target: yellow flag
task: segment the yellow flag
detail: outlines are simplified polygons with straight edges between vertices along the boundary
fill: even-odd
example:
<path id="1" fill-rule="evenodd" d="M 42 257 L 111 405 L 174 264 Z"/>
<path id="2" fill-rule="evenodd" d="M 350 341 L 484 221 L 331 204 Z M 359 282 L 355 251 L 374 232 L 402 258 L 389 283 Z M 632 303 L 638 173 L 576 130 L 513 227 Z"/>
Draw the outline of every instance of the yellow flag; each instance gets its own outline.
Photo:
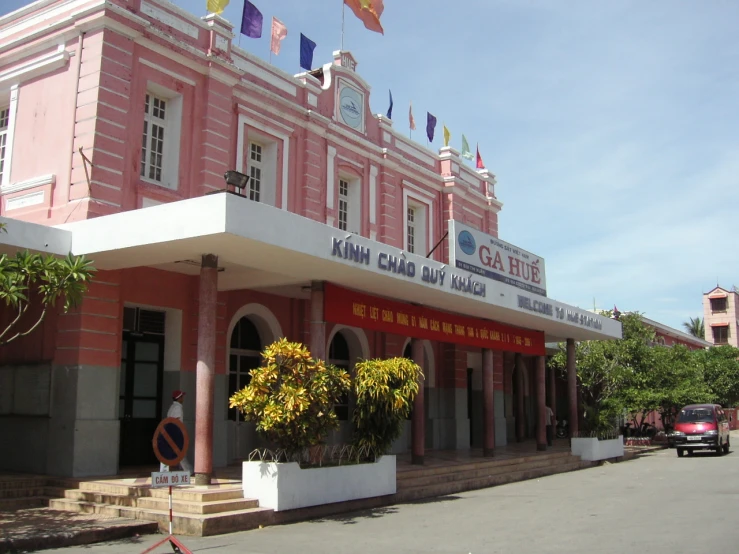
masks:
<path id="1" fill-rule="evenodd" d="M 443 127 L 444 142 L 444 146 L 448 148 L 450 140 L 451 135 L 450 132 L 446 126 L 445 124 Z"/>
<path id="2" fill-rule="evenodd" d="M 207 9 L 209 13 L 221 14 L 227 6 L 229 4 L 229 0 L 207 0 Z"/>

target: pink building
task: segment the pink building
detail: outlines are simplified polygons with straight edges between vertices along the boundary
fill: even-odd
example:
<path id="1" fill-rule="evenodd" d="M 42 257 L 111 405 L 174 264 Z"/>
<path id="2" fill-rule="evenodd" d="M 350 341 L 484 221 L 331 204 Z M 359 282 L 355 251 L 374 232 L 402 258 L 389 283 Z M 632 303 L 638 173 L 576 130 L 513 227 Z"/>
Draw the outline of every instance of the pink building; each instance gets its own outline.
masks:
<path id="1" fill-rule="evenodd" d="M 544 260 L 497 238 L 500 203 L 493 174 L 468 168 L 451 147 L 433 153 L 396 131 L 391 120 L 369 112 L 370 86 L 360 76 L 352 53 L 340 52 L 318 70 L 290 76 L 235 46 L 232 24 L 215 15 L 200 19 L 165 0 L 40 0 L 0 19 L 0 186 L 4 253 L 26 248 L 57 254 L 86 254 L 100 270 L 81 307 L 72 314 L 53 313 L 36 333 L 0 349 L 0 433 L 4 443 L 18 445 L 0 457 L 0 468 L 73 476 L 115 474 L 121 466 L 151 463 L 151 432 L 167 409 L 172 389 L 186 390 L 185 421 L 194 433 L 195 472 L 203 483 L 215 468 L 244 457 L 260 443 L 253 427 L 227 408 L 228 395 L 246 384 L 263 346 L 282 336 L 309 344 L 313 354 L 349 368 L 360 358 L 408 355 L 423 365 L 426 379 L 411 422 L 394 450 L 409 451 L 420 464 L 426 449 L 482 448 L 492 456 L 496 446 L 534 436 L 544 450 L 543 408 L 546 391 L 545 342 L 570 341 L 569 409 L 575 414 L 574 340 L 620 338 L 620 323 L 547 298 Z M 244 189 L 226 187 L 226 171 L 250 178 Z M 331 441 L 349 440 L 348 421 Z M 345 420 L 351 405 L 336 408 Z"/>
<path id="2" fill-rule="evenodd" d="M 703 295 L 704 320 L 705 328 L 705 339 L 713 345 L 728 345 L 739 347 L 738 329 L 739 323 L 739 294 L 735 289 L 727 290 L 718 286 Z"/>

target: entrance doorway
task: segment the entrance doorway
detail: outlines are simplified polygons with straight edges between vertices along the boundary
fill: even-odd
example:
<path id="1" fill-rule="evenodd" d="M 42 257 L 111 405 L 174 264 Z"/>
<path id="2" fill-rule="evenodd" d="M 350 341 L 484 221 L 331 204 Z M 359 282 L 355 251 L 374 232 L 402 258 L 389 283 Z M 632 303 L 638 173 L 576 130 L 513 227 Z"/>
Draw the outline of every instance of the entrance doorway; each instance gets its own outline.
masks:
<path id="1" fill-rule="evenodd" d="M 158 464 L 151 445 L 152 437 L 162 417 L 162 398 L 164 355 L 164 331 L 165 313 L 135 308 L 124 308 L 124 328 L 122 341 L 119 402 L 120 434 L 119 466 L 149 465 Z"/>

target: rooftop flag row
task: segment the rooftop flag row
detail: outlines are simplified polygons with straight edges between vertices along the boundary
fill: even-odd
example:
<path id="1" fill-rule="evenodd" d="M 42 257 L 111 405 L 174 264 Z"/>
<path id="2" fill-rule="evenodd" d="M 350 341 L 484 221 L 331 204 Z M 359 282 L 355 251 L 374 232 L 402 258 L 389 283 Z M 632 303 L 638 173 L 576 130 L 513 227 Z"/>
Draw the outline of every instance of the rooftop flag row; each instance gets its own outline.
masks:
<path id="1" fill-rule="evenodd" d="M 367 29 L 384 35 L 384 30 L 381 23 L 380 18 L 384 10 L 384 0 L 344 0 L 343 6 L 348 6 L 357 18 L 361 20 Z M 261 38 L 264 24 L 263 15 L 259 9 L 249 0 L 244 0 L 241 25 L 241 34 L 250 38 Z M 286 25 L 273 15 L 271 29 L 270 54 L 280 55 L 281 43 L 286 37 L 288 33 Z M 308 71 L 312 71 L 313 54 L 317 44 L 302 33 L 300 33 L 300 67 Z M 230 0 L 206 0 L 208 12 L 220 14 L 224 11 Z M 437 122 L 437 118 L 427 111 L 426 135 L 429 143 L 433 142 Z M 466 138 L 463 133 L 462 140 L 461 156 L 466 159 L 473 160 L 473 156 Z M 477 169 L 484 169 L 485 165 L 480 154 L 478 145 L 476 150 L 475 163 Z M 451 139 L 451 131 L 443 124 L 444 147 L 448 146 Z M 411 103 L 409 109 L 409 127 L 411 132 L 416 129 Z M 392 92 L 389 91 L 389 107 L 387 113 L 388 119 L 392 119 L 393 101 Z M 343 35 L 343 16 L 342 18 L 342 37 Z"/>

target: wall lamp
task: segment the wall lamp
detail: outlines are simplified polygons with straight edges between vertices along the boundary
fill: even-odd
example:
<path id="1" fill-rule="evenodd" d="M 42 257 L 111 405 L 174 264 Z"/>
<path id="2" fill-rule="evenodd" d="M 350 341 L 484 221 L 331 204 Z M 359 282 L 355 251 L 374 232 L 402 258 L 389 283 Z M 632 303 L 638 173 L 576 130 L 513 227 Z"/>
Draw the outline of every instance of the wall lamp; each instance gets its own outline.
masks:
<path id="1" fill-rule="evenodd" d="M 224 178 L 227 184 L 241 190 L 245 188 L 248 184 L 250 177 L 249 176 L 234 170 L 229 170 L 224 174 Z"/>

